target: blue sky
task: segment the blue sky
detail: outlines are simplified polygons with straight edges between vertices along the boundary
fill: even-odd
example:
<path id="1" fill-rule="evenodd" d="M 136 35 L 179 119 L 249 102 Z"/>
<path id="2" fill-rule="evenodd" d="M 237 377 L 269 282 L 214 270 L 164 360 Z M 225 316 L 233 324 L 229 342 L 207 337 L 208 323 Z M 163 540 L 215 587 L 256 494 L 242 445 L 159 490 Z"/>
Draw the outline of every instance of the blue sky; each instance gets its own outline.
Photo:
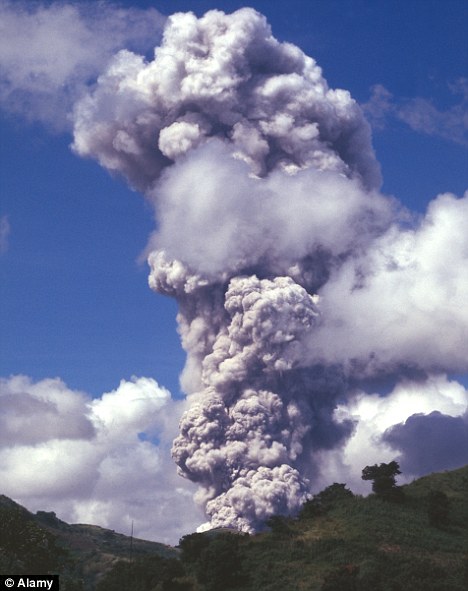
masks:
<path id="1" fill-rule="evenodd" d="M 54 510 L 66 521 L 92 522 L 126 532 L 134 520 L 137 536 L 173 542 L 206 519 L 191 500 L 195 485 L 178 477 L 169 453 L 182 411 L 188 407 L 178 380 L 186 359 L 178 334 L 176 301 L 149 289 L 145 248 L 159 222 L 159 239 L 196 261 L 198 254 L 189 253 L 192 243 L 218 263 L 225 256 L 230 214 L 240 230 L 239 251 L 243 257 L 243 224 L 249 228 L 249 215 L 235 202 L 237 183 L 228 182 L 225 218 L 219 220 L 219 234 L 206 225 L 204 170 L 216 186 L 218 172 L 237 170 L 239 186 L 254 187 L 231 157 L 196 144 L 192 156 L 171 166 L 158 186 L 171 204 L 171 189 L 192 161 L 200 167 L 191 169 L 199 185 L 188 183 L 191 203 L 173 220 L 170 208 L 156 220 L 150 189 L 144 197 L 92 159 L 81 158 L 72 150 L 72 124 L 88 112 L 72 113 L 79 97 L 89 92 L 115 52 L 124 47 L 150 55 L 160 40 L 166 15 L 191 9 L 199 18 L 210 8 L 230 13 L 245 5 L 235 0 L 195 0 L 127 1 L 116 4 L 31 2 L 0 0 L 0 73 L 0 398 L 0 476 L 6 493 L 33 510 Z M 317 433 L 318 453 L 305 472 L 316 489 L 344 479 L 355 491 L 366 492 L 358 471 L 367 463 L 400 458 L 412 478 L 423 473 L 414 458 L 416 426 L 423 422 L 425 437 L 431 438 L 431 431 L 466 433 L 467 420 L 466 310 L 461 304 L 467 287 L 466 240 L 462 216 L 466 215 L 468 71 L 468 4 L 461 0 L 253 0 L 249 5 L 265 15 L 277 40 L 292 43 L 317 61 L 330 87 L 347 89 L 362 108 L 372 128 L 372 140 L 383 178 L 382 194 L 397 199 L 405 210 L 401 227 L 392 234 L 385 221 L 389 200 L 378 197 L 373 212 L 387 232 L 382 238 L 363 232 L 368 251 L 345 258 L 346 210 L 337 205 L 331 233 L 335 237 L 339 272 L 319 288 L 325 329 L 314 331 L 327 364 L 363 358 L 372 378 L 348 368 L 353 391 L 345 404 L 332 382 L 324 430 Z M 115 96 L 96 93 L 89 120 L 126 111 Z M 452 467 L 456 436 L 447 439 L 442 456 L 424 458 L 425 471 Z M 277 241 L 289 253 L 288 235 L 307 235 L 302 218 L 291 215 Z M 336 187 L 348 186 L 359 212 L 367 212 L 362 191 L 334 177 L 328 188 L 332 205 Z M 348 283 L 349 272 L 359 278 L 360 264 L 368 270 L 368 292 Z M 264 240 L 258 228 L 277 228 L 269 212 L 255 226 L 257 241 Z M 339 440 L 356 416 L 361 420 L 344 448 Z M 90 125 L 85 154 L 100 158 Z M 197 381 L 197 363 L 184 376 L 191 394 Z M 382 357 L 384 380 L 372 363 L 375 349 Z M 420 369 L 422 374 L 407 372 L 405 354 Z M 275 203 L 277 170 L 269 186 Z M 325 241 L 329 234 L 318 223 L 314 228 Z M 402 267 L 392 276 L 388 260 Z M 341 423 L 327 414 L 337 408 Z M 311 319 L 316 304 L 307 299 Z M 226 276 L 236 279 L 236 265 Z M 233 353 L 226 366 L 238 362 Z M 435 199 L 444 192 L 456 196 Z M 237 195 L 247 209 L 250 202 Z"/>
<path id="2" fill-rule="evenodd" d="M 184 361 L 175 327 L 175 303 L 148 290 L 146 263 L 137 261 L 153 225 L 153 214 L 142 198 L 93 163 L 76 158 L 68 148 L 71 138 L 66 134 L 51 134 L 39 124 L 29 125 L 21 119 L 2 113 L 0 142 L 2 170 L 0 215 L 7 215 L 10 228 L 7 251 L 1 257 L 1 337 L 0 374 L 6 376 L 22 372 L 37 379 L 59 376 L 72 387 L 97 395 L 116 386 L 119 380 L 134 375 L 154 376 L 177 396 L 178 376 Z M 254 1 L 249 4 L 266 15 L 277 39 L 293 42 L 318 61 L 330 86 L 348 89 L 357 101 L 367 103 L 374 85 L 381 84 L 399 101 L 420 97 L 444 113 L 462 100 L 449 87 L 467 73 L 467 4 L 462 1 L 301 1 L 288 2 Z M 383 192 L 394 195 L 413 210 L 424 211 L 427 203 L 440 192 L 451 191 L 460 196 L 467 185 L 466 145 L 413 129 L 393 117 L 374 133 L 374 145 L 384 174 Z M 170 1 L 162 2 L 126 2 L 127 6 L 155 7 L 164 14 L 192 9 L 199 16 L 212 7 L 231 12 L 245 4 L 239 1 Z"/>

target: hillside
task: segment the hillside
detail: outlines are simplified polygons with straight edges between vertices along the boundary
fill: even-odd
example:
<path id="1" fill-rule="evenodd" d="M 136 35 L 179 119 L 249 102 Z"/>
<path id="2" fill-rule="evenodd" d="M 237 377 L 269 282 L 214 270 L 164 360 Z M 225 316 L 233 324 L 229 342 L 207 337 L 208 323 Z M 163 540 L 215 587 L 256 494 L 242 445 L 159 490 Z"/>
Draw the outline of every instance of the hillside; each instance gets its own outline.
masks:
<path id="1" fill-rule="evenodd" d="M 466 589 L 468 537 L 468 467 L 454 471 L 428 476 L 402 488 L 406 499 L 398 504 L 380 500 L 373 495 L 366 498 L 359 497 L 339 498 L 320 514 L 301 517 L 297 520 L 287 520 L 286 525 L 289 531 L 255 536 L 249 542 L 246 557 L 251 571 L 251 583 L 244 586 L 244 590 L 257 589 L 272 591 L 284 589 L 336 591 L 354 590 L 359 591 L 452 591 Z M 430 526 L 428 516 L 428 496 L 431 491 L 439 491 L 446 494 L 450 502 L 447 522 L 439 527 Z M 255 568 L 255 564 L 264 566 L 261 573 Z"/>
<path id="2" fill-rule="evenodd" d="M 178 550 L 157 543 L 134 540 L 132 557 L 128 537 L 94 526 L 65 524 L 50 513 L 38 512 L 35 516 L 5 497 L 0 497 L 2 524 L 6 515 L 15 514 L 38 530 L 23 533 L 37 540 L 41 536 L 51 536 L 47 546 L 53 553 L 57 548 L 58 564 L 48 564 L 50 571 L 62 574 L 63 589 L 70 591 L 81 589 L 79 581 L 84 580 L 84 588 L 100 591 L 223 591 L 229 589 L 255 591 L 463 591 L 468 581 L 467 555 L 468 547 L 468 466 L 457 470 L 427 476 L 401 488 L 403 495 L 399 502 L 389 502 L 372 495 L 366 498 L 355 496 L 342 485 L 329 487 L 305 506 L 298 518 L 275 517 L 269 522 L 270 530 L 253 536 L 237 535 L 225 530 L 184 536 Z M 11 557 L 13 541 L 8 542 L 3 527 L 0 539 L 0 565 L 5 568 L 5 557 Z M 443 510 L 430 519 L 428 510 L 433 499 L 441 499 Z M 18 574 L 27 561 L 34 561 L 34 556 L 24 557 L 22 562 L 17 555 L 15 565 Z M 34 545 L 23 543 L 24 551 L 31 552 Z"/>
<path id="3" fill-rule="evenodd" d="M 34 515 L 4 495 L 0 495 L 0 574 L 27 574 L 47 572 L 61 574 L 61 588 L 72 591 L 80 589 L 94 589 L 96 582 L 102 574 L 108 571 L 119 561 L 149 555 L 156 555 L 166 558 L 177 556 L 177 550 L 164 544 L 129 537 L 98 526 L 79 524 L 71 525 L 57 518 L 55 513 L 39 511 Z"/>

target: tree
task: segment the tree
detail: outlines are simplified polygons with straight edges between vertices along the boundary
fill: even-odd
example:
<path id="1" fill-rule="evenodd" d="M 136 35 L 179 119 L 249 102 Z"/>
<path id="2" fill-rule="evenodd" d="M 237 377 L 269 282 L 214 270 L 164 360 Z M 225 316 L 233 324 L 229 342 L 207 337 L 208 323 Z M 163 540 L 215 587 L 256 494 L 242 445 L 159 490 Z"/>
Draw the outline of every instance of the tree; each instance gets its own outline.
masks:
<path id="1" fill-rule="evenodd" d="M 312 518 L 325 513 L 332 508 L 346 500 L 352 499 L 354 495 L 351 490 L 348 489 L 344 483 L 334 483 L 304 503 L 298 518 Z"/>
<path id="2" fill-rule="evenodd" d="M 386 500 L 397 501 L 402 500 L 403 494 L 400 488 L 396 484 L 396 475 L 401 474 L 400 467 L 396 461 L 393 461 L 387 464 L 382 462 L 380 465 L 366 466 L 362 471 L 362 480 L 372 480 L 372 490 L 377 496 Z"/>
<path id="3" fill-rule="evenodd" d="M 353 498 L 354 496 L 351 490 L 348 489 L 344 483 L 337 483 L 335 482 L 316 495 L 314 498 L 325 508 L 329 508 L 344 501 L 344 500 Z"/>

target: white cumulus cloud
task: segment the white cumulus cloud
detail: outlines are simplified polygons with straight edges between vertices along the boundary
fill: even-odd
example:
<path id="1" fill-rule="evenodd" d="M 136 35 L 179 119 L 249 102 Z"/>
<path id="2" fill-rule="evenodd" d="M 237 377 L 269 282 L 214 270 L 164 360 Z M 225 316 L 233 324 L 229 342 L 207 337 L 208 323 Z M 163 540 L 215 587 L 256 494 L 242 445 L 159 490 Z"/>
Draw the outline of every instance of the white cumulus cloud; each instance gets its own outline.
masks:
<path id="1" fill-rule="evenodd" d="M 405 463 L 405 454 L 401 454 L 397 438 L 388 438 L 388 433 L 415 417 L 423 417 L 430 420 L 431 414 L 436 411 L 447 417 L 462 420 L 468 410 L 468 391 L 462 385 L 443 374 L 438 374 L 421 381 L 401 380 L 388 395 L 358 392 L 349 403 L 339 405 L 334 413 L 339 420 L 355 420 L 354 432 L 342 448 L 322 453 L 320 458 L 322 471 L 321 476 L 315 483 L 316 491 L 334 481 L 347 483 L 354 492 L 365 493 L 370 492 L 370 485 L 361 480 L 361 471 L 367 465 L 397 460 L 402 464 L 403 472 L 399 479 L 400 484 L 410 482 L 413 478 L 442 469 L 437 463 L 436 458 L 432 458 L 425 464 Z M 413 454 L 420 457 L 423 451 L 432 443 L 433 447 L 442 447 L 453 437 L 455 445 L 460 439 L 460 434 L 446 429 L 436 434 L 429 430 L 424 437 L 412 438 L 411 442 Z M 465 439 L 468 435 L 468 424 L 465 422 Z M 445 458 L 444 468 L 450 460 Z"/>
<path id="2" fill-rule="evenodd" d="M 136 536 L 175 544 L 181 536 L 194 531 L 204 518 L 193 504 L 193 488 L 178 477 L 169 452 L 184 402 L 172 400 L 168 391 L 149 378 L 135 378 L 130 381 L 122 381 L 118 388 L 95 399 L 70 389 L 60 379 L 49 379 L 35 382 L 24 375 L 0 380 L 0 403 L 2 407 L 0 439 L 0 475 L 3 493 L 32 510 L 54 510 L 61 519 L 69 522 L 93 523 L 128 534 L 132 520 Z"/>

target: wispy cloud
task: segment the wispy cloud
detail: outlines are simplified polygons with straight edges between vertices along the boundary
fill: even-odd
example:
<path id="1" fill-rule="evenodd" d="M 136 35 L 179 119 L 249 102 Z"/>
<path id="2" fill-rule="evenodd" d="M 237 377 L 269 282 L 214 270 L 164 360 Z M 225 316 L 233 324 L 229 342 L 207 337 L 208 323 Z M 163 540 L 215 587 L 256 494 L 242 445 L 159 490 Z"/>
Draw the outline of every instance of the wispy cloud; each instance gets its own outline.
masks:
<path id="1" fill-rule="evenodd" d="M 165 18 L 155 9 L 122 8 L 110 2 L 53 2 L 47 5 L 23 0 L 0 0 L 0 103 L 3 108 L 32 120 L 39 120 L 56 129 L 61 129 L 67 125 L 67 119 L 77 98 L 81 95 L 87 84 L 94 81 L 113 54 L 122 49 L 132 49 L 145 53 L 157 44 Z"/>
<path id="2" fill-rule="evenodd" d="M 0 255 L 6 253 L 9 247 L 10 224 L 7 215 L 0 216 Z"/>
<path id="3" fill-rule="evenodd" d="M 453 84 L 449 85 L 451 92 L 459 98 L 458 102 L 446 110 L 439 110 L 432 100 L 420 97 L 410 98 L 400 98 L 396 97 L 382 85 L 378 84 L 372 87 L 372 93 L 368 102 L 361 106 L 374 129 L 380 130 L 386 127 L 390 119 L 396 119 L 406 124 L 414 131 L 446 140 L 464 146 L 468 146 L 468 79 L 460 78 Z"/>

